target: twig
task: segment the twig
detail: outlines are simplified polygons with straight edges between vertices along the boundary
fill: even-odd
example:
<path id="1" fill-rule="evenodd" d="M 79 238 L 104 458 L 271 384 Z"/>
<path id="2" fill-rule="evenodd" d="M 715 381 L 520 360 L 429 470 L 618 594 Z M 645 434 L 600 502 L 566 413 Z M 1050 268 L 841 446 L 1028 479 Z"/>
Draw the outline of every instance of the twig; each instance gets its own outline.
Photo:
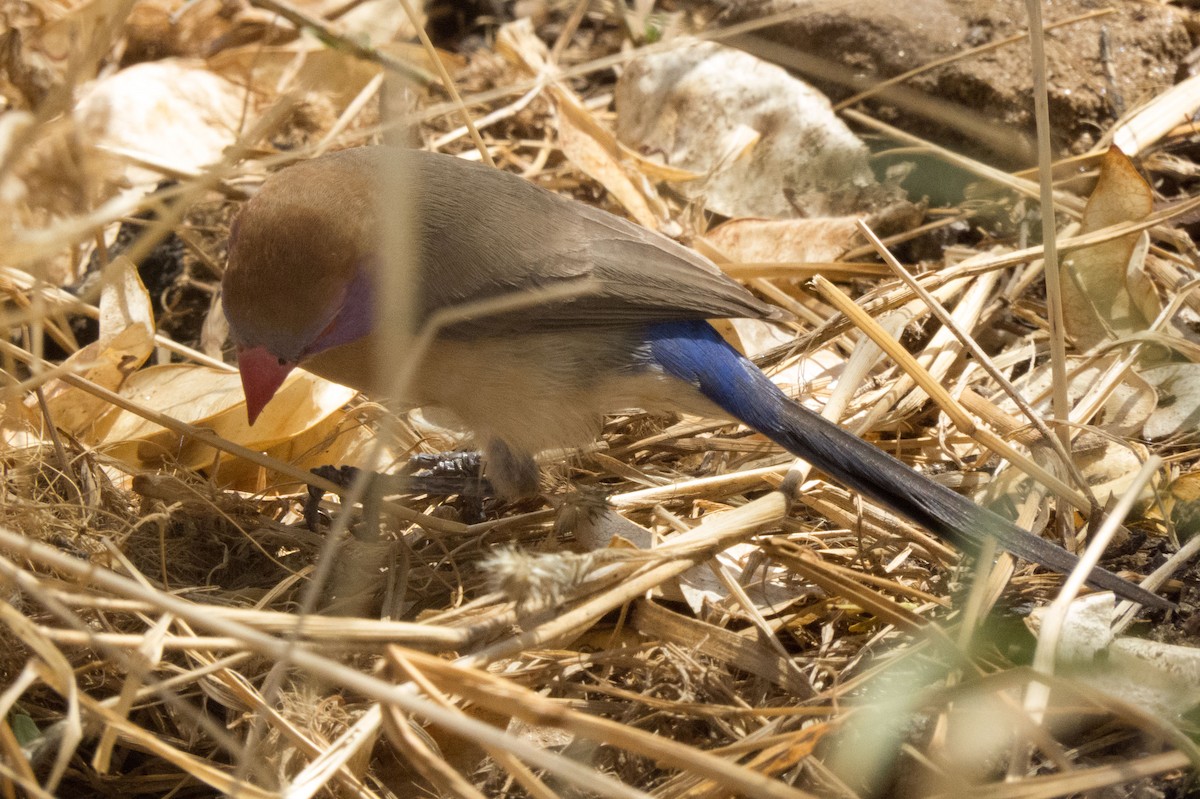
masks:
<path id="1" fill-rule="evenodd" d="M 425 87 L 436 86 L 445 88 L 439 80 L 426 71 L 374 48 L 355 41 L 336 32 L 325 21 L 306 12 L 283 0 L 251 0 L 251 5 L 276 13 L 299 27 L 311 29 L 321 39 L 337 49 L 348 52 L 357 57 L 377 64 Z"/>

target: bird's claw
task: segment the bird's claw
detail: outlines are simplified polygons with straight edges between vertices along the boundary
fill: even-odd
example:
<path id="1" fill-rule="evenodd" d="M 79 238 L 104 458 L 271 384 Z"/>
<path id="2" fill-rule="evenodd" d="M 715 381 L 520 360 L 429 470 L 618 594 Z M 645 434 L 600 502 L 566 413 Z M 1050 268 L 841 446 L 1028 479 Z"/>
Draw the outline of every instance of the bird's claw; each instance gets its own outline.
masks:
<path id="1" fill-rule="evenodd" d="M 348 488 L 361 471 L 358 467 L 346 466 L 323 465 L 310 470 L 312 474 L 327 480 L 343 488 Z M 320 504 L 326 491 L 318 486 L 308 485 L 308 496 L 304 504 L 303 514 L 306 526 L 310 531 L 315 532 L 319 530 L 322 513 Z"/>
<path id="2" fill-rule="evenodd" d="M 477 450 L 472 451 L 456 451 L 414 454 L 409 459 L 405 473 L 414 474 L 424 471 L 430 475 L 459 476 L 478 478 L 482 473 L 482 453 Z"/>

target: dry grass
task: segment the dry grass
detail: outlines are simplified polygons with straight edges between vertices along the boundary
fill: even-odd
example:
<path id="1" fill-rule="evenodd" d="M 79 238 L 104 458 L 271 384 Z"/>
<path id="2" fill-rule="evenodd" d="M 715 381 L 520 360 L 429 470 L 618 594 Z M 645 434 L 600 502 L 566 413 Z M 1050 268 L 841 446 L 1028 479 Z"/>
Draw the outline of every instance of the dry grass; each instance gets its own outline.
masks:
<path id="1" fill-rule="evenodd" d="M 97 317 L 98 288 L 63 293 L 122 219 L 152 210 L 127 255 L 135 263 L 165 239 L 184 250 L 182 281 L 207 298 L 216 288 L 231 211 L 270 169 L 287 162 L 397 134 L 463 152 L 473 136 L 495 162 L 557 191 L 636 215 L 630 199 L 561 152 L 555 125 L 570 125 L 576 148 L 605 168 L 655 174 L 612 138 L 610 70 L 629 31 L 651 19 L 575 4 L 538 20 L 558 77 L 539 71 L 519 38 L 447 60 L 457 92 L 426 91 L 388 135 L 378 113 L 378 64 L 395 64 L 397 53 L 336 32 L 339 13 L 307 22 L 322 29 L 328 49 L 283 51 L 291 29 L 261 9 L 240 9 L 232 21 L 203 4 L 187 14 L 194 38 L 227 46 L 206 68 L 237 79 L 241 128 L 219 164 L 202 170 L 95 147 L 84 122 L 64 114 L 81 82 L 153 38 L 162 7 L 111 3 L 31 10 L 0 121 L 0 199 L 14 226 L 2 233 L 4 426 L 0 505 L 0 796 L 573 796 L 768 797 L 901 795 L 1055 796 L 1134 784 L 1171 794 L 1200 757 L 1184 720 L 1155 704 L 1194 705 L 1194 683 L 1122 696 L 1111 684 L 1149 684 L 1148 667 L 1116 657 L 1104 676 L 1050 659 L 1061 617 L 1030 634 L 1019 617 L 1054 598 L 1063 580 L 1001 556 L 964 565 L 945 543 L 809 473 L 759 436 L 710 420 L 616 416 L 593 450 L 547 458 L 546 500 L 495 511 L 462 498 L 388 498 L 376 526 L 348 500 L 326 504 L 334 520 L 327 536 L 308 532 L 300 517 L 303 481 L 352 500 L 360 495 L 307 474 L 332 449 L 368 463 L 439 448 L 418 423 L 362 401 L 314 414 L 309 430 L 270 445 L 225 437 L 215 415 L 189 420 L 122 389 L 128 376 L 95 367 L 113 349 L 80 355 L 72 318 Z M 1022 524 L 1075 540 L 1098 531 L 1110 493 L 1129 497 L 1107 526 L 1126 541 L 1107 565 L 1164 586 L 1195 547 L 1164 564 L 1195 516 L 1195 430 L 1148 443 L 1113 426 L 1113 397 L 1156 395 L 1155 386 L 1130 376 L 1147 350 L 1171 348 L 1178 361 L 1196 361 L 1196 251 L 1186 231 L 1200 197 L 1088 230 L 1085 204 L 1101 153 L 1061 178 L 1053 196 L 1060 219 L 1086 225 L 1062 231 L 1060 255 L 1149 233 L 1145 278 L 1161 299 L 1162 314 L 1060 364 L 1075 385 L 1065 443 L 1047 428 L 1049 381 L 1035 377 L 1053 348 L 1040 249 L 1024 240 L 1037 181 L 995 169 L 847 109 L 857 128 L 978 177 L 987 190 L 823 264 L 731 263 L 728 271 L 810 323 L 758 358 L 782 376 L 811 361 L 823 366 L 797 393 L 818 398 L 826 414 L 925 472 L 1009 509 Z M 207 323 L 188 340 L 146 339 L 145 354 L 221 367 L 221 318 L 201 307 Z M 1177 580 L 1164 590 L 1183 612 L 1144 614 L 1143 637 L 1191 644 L 1190 597 Z M 692 238 L 705 233 L 698 209 L 627 178 L 627 190 Z M 145 197 L 117 192 L 113 177 L 132 160 L 177 182 Z M 132 443 L 104 438 L 117 410 L 159 425 Z M 433 60 L 415 47 L 399 56 L 418 83 L 437 84 Z M 1187 154 L 1190 131 L 1163 132 L 1158 151 Z M 699 22 L 681 12 L 654 21 L 668 31 Z M 57 35 L 76 45 L 47 65 Z"/>

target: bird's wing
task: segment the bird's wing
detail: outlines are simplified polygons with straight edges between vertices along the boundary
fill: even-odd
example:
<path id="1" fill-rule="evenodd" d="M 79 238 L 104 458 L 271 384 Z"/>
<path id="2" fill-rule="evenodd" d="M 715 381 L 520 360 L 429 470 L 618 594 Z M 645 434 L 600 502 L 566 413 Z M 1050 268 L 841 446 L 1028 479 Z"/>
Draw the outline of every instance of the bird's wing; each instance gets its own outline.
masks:
<path id="1" fill-rule="evenodd" d="M 666 237 L 592 207 L 555 195 L 514 175 L 447 156 L 408 151 L 399 157 L 411 158 L 421 187 L 422 267 L 426 272 L 421 307 L 424 312 L 519 293 L 579 285 L 579 293 L 567 299 L 531 303 L 516 311 L 485 314 L 452 330 L 463 335 L 519 330 L 533 330 L 725 317 L 788 319 L 787 313 L 760 300 L 701 256 Z"/>

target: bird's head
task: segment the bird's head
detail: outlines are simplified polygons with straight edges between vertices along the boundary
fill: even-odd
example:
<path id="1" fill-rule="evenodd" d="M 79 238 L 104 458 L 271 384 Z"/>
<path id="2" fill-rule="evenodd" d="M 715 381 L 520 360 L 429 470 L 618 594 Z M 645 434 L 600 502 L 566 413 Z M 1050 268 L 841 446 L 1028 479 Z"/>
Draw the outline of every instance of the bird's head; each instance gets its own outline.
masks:
<path id="1" fill-rule="evenodd" d="M 358 340 L 369 333 L 372 321 L 369 263 L 374 256 L 373 209 L 369 175 L 358 174 L 353 163 L 339 164 L 337 159 L 324 159 L 288 168 L 269 180 L 255 197 L 246 204 L 231 229 L 228 264 L 222 282 L 222 301 L 237 355 L 249 420 L 252 425 L 292 370 L 307 359 L 332 348 Z"/>

